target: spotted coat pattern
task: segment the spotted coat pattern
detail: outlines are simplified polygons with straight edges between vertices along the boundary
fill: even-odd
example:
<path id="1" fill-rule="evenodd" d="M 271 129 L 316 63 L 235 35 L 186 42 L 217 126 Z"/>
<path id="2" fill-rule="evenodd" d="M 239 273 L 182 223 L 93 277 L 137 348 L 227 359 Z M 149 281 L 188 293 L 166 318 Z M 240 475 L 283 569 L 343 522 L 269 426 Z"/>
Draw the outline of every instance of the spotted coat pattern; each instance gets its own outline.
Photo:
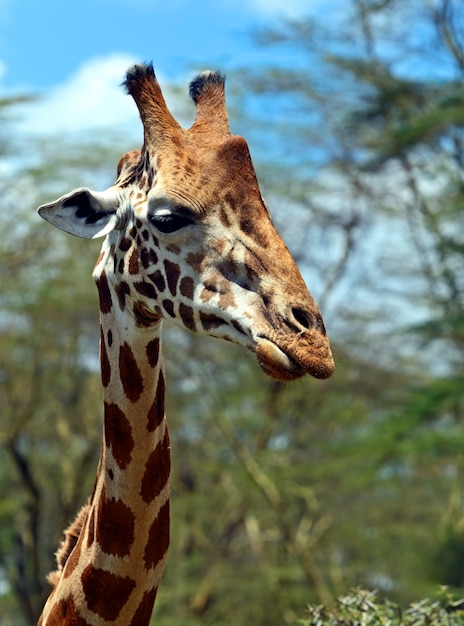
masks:
<path id="1" fill-rule="evenodd" d="M 103 193 L 80 188 L 39 209 L 40 215 L 59 228 L 83 238 L 105 237 L 94 271 L 100 301 L 100 356 L 104 406 L 103 444 L 93 494 L 67 532 L 57 556 L 57 570 L 48 577 L 53 587 L 40 619 L 39 626 L 99 626 L 109 624 L 146 626 L 149 622 L 169 546 L 169 494 L 170 448 L 168 430 L 164 413 L 165 377 L 161 346 L 162 319 L 169 318 L 187 329 L 232 341 L 254 352 L 262 371 L 279 380 L 293 380 L 307 373 L 319 378 L 330 376 L 334 365 L 322 318 L 291 256 L 274 227 L 261 195 L 245 139 L 230 134 L 224 96 L 224 78 L 218 73 L 204 72 L 191 83 L 190 94 L 196 105 L 196 119 L 190 130 L 181 129 L 168 110 L 151 66 L 136 65 L 128 71 L 125 86 L 137 104 L 144 129 L 144 147 L 121 157 L 116 183 Z"/>

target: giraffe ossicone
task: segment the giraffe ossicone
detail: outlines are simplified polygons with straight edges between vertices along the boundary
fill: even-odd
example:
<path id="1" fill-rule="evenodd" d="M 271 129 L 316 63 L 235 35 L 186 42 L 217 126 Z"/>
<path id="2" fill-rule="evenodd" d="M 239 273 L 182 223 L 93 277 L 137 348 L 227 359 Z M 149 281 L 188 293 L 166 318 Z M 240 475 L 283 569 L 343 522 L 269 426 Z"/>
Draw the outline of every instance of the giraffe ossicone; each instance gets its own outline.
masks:
<path id="1" fill-rule="evenodd" d="M 169 492 L 170 446 L 164 410 L 165 380 L 161 346 L 162 319 L 170 319 L 189 330 L 232 341 L 252 351 L 264 373 L 279 380 L 293 380 L 306 374 L 325 379 L 333 373 L 334 363 L 320 311 L 309 292 L 292 257 L 274 227 L 263 200 L 245 139 L 230 134 L 222 74 L 204 71 L 190 84 L 190 95 L 196 106 L 195 122 L 188 130 L 181 127 L 169 112 L 151 65 L 135 65 L 127 71 L 125 86 L 138 107 L 145 135 L 142 149 L 125 154 L 118 163 L 116 183 L 101 193 L 81 187 L 38 209 L 41 216 L 60 229 L 83 238 L 105 237 L 94 272 L 100 299 L 100 355 L 104 405 L 103 445 L 93 494 L 68 531 L 57 558 L 57 571 L 50 576 L 53 588 L 40 619 L 41 626 L 61 624 L 98 625 L 110 623 L 148 625 L 164 566 L 169 540 Z"/>

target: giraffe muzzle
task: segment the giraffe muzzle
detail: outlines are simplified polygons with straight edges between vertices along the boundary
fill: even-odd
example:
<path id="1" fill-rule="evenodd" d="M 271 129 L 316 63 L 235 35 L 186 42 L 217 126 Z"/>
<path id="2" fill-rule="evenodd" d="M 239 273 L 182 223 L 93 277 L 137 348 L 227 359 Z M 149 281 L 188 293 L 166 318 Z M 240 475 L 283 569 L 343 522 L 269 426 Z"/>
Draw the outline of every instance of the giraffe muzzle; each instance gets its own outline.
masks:
<path id="1" fill-rule="evenodd" d="M 291 342 L 279 341 L 273 341 L 263 336 L 256 337 L 255 351 L 258 363 L 264 373 L 275 379 L 283 381 L 290 381 L 298 379 L 307 374 L 319 379 L 324 379 L 330 377 L 334 370 L 334 361 L 327 338 L 314 330 L 307 333 L 300 334 Z"/>
<path id="2" fill-rule="evenodd" d="M 295 380 L 303 376 L 306 372 L 304 368 L 299 365 L 294 361 L 274 343 L 266 338 L 260 337 L 257 341 L 255 349 L 258 363 L 264 373 L 273 378 L 278 380 L 287 381 Z"/>

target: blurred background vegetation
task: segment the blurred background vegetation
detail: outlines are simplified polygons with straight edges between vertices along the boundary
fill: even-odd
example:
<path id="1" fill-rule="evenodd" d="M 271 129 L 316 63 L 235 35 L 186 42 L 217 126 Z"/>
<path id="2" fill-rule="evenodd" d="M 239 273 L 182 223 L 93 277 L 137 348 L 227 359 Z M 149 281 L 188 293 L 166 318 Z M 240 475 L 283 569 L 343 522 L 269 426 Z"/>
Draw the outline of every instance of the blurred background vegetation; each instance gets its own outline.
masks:
<path id="1" fill-rule="evenodd" d="M 173 448 L 172 546 L 153 618 L 165 626 L 295 624 L 308 603 L 332 605 L 336 597 L 359 585 L 405 606 L 415 599 L 434 596 L 442 583 L 459 594 L 464 584 L 464 429 L 464 67 L 463 4 L 449 0 L 350 0 L 351 18 L 334 32 L 329 21 L 283 21 L 278 29 L 254 33 L 256 45 L 278 47 L 282 60 L 279 66 L 248 68 L 227 77 L 232 129 L 247 137 L 270 210 L 324 313 L 338 368 L 327 382 L 308 380 L 285 386 L 263 377 L 251 357 L 237 348 L 168 327 L 165 342 L 169 381 L 167 409 Z M 111 184 L 119 154 L 132 148 L 117 133 L 68 142 L 57 136 L 39 140 L 17 135 L 18 110 L 34 100 L 29 96 L 0 102 L 1 269 L 0 324 L 0 612 L 2 626 L 34 625 L 49 590 L 45 579 L 62 533 L 90 492 L 96 470 L 101 432 L 101 399 L 98 366 L 98 311 L 96 291 L 90 276 L 101 243 L 75 240 L 39 222 L 34 207 L 80 185 L 101 189 Z M 299 63 L 286 64 L 288 49 L 298 53 Z"/>

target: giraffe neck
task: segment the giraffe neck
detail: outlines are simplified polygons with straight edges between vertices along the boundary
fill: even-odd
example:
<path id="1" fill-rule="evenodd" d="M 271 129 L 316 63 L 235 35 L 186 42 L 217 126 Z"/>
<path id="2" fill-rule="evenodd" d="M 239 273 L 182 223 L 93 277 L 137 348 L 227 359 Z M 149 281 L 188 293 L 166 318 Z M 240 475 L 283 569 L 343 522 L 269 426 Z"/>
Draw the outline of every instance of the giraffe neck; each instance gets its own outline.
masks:
<path id="1" fill-rule="evenodd" d="M 155 329 L 142 330 L 122 315 L 117 299 L 102 297 L 109 284 L 98 281 L 101 305 L 101 328 L 100 349 L 101 373 L 104 392 L 104 428 L 102 449 L 95 487 L 85 514 L 78 540 L 64 566 L 61 577 L 48 603 L 52 607 L 47 619 L 47 605 L 44 610 L 42 624 L 75 624 L 71 616 L 83 618 L 82 624 L 100 625 L 115 620 L 121 624 L 148 625 L 164 568 L 169 541 L 169 486 L 170 458 L 169 437 L 164 412 L 164 368 L 161 351 L 161 321 Z"/>

